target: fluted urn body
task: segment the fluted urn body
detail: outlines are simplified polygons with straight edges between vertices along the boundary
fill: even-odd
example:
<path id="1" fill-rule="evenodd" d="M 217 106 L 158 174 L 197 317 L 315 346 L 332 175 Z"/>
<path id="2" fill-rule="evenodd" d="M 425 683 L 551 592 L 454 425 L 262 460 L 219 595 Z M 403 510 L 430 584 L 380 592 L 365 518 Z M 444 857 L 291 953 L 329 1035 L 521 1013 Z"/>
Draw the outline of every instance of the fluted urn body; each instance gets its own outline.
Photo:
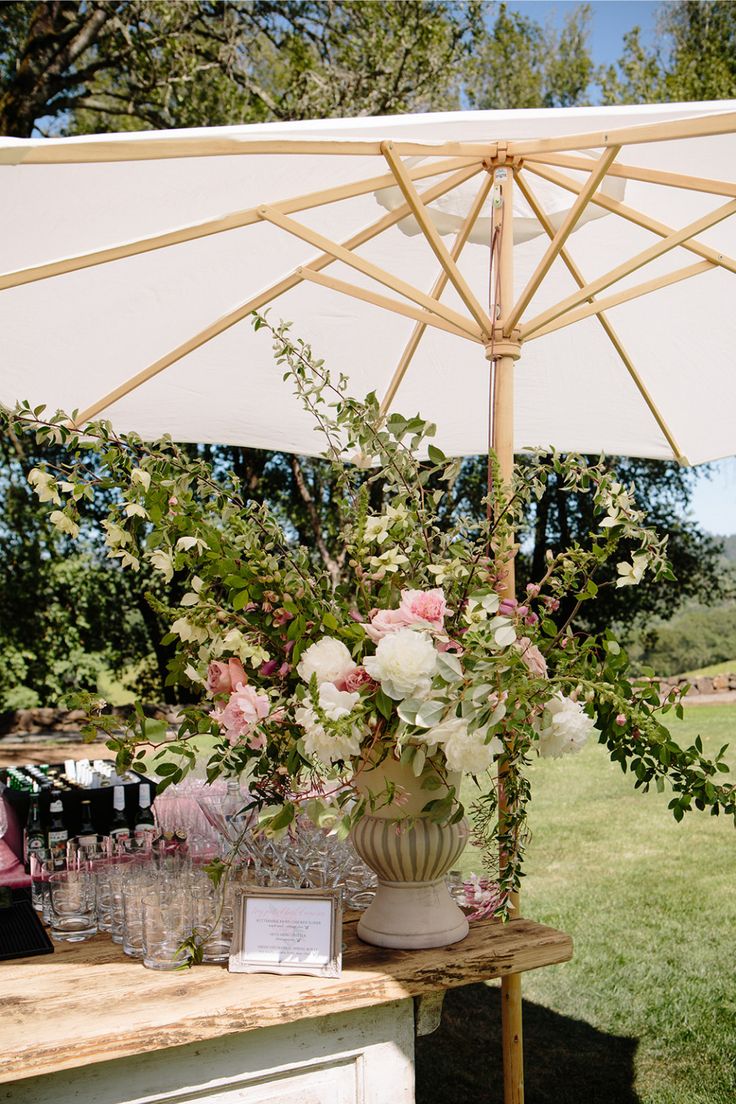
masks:
<path id="1" fill-rule="evenodd" d="M 456 824 L 439 824 L 422 814 L 422 809 L 431 799 L 444 796 L 448 788 L 421 789 L 422 778 L 417 779 L 410 768 L 389 757 L 376 766 L 362 771 L 356 780 L 356 788 L 363 794 L 373 794 L 381 806 L 358 822 L 352 832 L 352 841 L 358 853 L 379 878 L 376 896 L 358 924 L 358 935 L 363 941 L 380 946 L 409 949 L 425 948 L 452 944 L 464 938 L 468 931 L 468 921 L 451 897 L 444 876 L 453 866 L 466 846 L 469 830 L 465 819 Z M 400 800 L 384 805 L 387 780 L 396 786 Z M 459 792 L 460 778 L 460 774 L 448 776 L 447 782 Z"/>

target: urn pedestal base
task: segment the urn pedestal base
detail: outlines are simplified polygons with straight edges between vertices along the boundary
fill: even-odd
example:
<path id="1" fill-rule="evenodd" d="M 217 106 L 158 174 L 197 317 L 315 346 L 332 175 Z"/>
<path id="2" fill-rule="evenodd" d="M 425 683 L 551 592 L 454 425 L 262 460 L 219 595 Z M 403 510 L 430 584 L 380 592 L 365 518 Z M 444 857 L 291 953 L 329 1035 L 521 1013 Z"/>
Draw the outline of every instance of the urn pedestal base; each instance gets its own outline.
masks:
<path id="1" fill-rule="evenodd" d="M 360 939 L 373 945 L 401 949 L 415 949 L 445 946 L 462 940 L 469 933 L 468 921 L 452 899 L 445 882 L 443 878 L 430 882 L 389 882 L 379 880 L 376 896 L 357 925 L 357 934 Z"/>
<path id="2" fill-rule="evenodd" d="M 378 877 L 378 887 L 375 898 L 358 924 L 357 934 L 365 943 L 392 948 L 415 949 L 436 947 L 458 942 L 468 934 L 468 921 L 451 897 L 443 876 L 455 863 L 466 845 L 469 830 L 466 820 L 456 824 L 440 824 L 421 817 L 404 821 L 377 816 L 365 816 L 352 829 L 352 841 L 357 852 Z"/>

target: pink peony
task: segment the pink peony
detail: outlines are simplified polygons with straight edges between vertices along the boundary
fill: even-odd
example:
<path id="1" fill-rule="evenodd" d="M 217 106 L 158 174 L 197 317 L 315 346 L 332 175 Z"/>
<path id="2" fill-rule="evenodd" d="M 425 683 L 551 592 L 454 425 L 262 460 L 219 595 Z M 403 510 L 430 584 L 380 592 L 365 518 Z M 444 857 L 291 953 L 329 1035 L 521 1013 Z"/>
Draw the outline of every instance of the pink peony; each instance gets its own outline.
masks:
<path id="1" fill-rule="evenodd" d="M 336 680 L 335 685 L 338 690 L 352 693 L 358 692 L 363 688 L 376 689 L 378 684 L 371 677 L 363 666 L 358 666 L 342 677 Z"/>
<path id="2" fill-rule="evenodd" d="M 269 709 L 269 701 L 267 696 L 263 694 L 259 695 L 253 686 L 241 682 L 232 693 L 225 709 L 213 711 L 210 715 L 221 724 L 231 744 L 235 744 L 240 738 L 248 734 L 251 727 L 268 715 Z M 248 742 L 251 747 L 262 747 L 265 739 L 259 734 L 254 734 Z"/>
<path id="3" fill-rule="evenodd" d="M 447 605 L 442 588 L 434 588 L 426 591 L 418 590 L 402 590 L 402 600 L 399 608 L 412 618 L 414 623 L 419 623 L 441 631 L 444 626 L 444 618 L 447 611 Z"/>
<path id="4" fill-rule="evenodd" d="M 247 684 L 247 677 L 241 661 L 235 657 L 225 661 L 212 661 L 209 665 L 207 679 L 207 690 L 212 695 L 223 693 L 231 693 L 239 683 Z"/>
<path id="5" fill-rule="evenodd" d="M 515 645 L 521 655 L 523 661 L 531 673 L 538 677 L 547 678 L 548 676 L 546 660 L 538 647 L 532 644 L 530 638 L 526 637 L 521 637 L 517 640 Z"/>
<path id="6" fill-rule="evenodd" d="M 375 610 L 370 613 L 370 624 L 365 626 L 368 635 L 376 644 L 388 634 L 404 628 L 414 627 L 441 632 L 444 627 L 444 619 L 447 612 L 447 606 L 443 590 L 439 587 L 428 590 L 403 590 L 399 607 L 394 610 Z"/>

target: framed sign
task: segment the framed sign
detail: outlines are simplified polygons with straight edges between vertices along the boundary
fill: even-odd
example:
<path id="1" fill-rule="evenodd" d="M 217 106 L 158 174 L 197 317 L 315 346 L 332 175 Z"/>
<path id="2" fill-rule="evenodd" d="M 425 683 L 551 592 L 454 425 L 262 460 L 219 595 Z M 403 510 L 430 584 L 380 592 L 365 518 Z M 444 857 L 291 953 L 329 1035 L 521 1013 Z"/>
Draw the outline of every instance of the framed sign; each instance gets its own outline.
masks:
<path id="1" fill-rule="evenodd" d="M 248 973 L 304 974 L 326 977 L 340 977 L 342 961 L 342 922 L 341 893 L 339 889 L 295 889 L 283 887 L 253 887 L 241 890 L 237 898 L 234 932 L 229 964 L 229 971 Z"/>

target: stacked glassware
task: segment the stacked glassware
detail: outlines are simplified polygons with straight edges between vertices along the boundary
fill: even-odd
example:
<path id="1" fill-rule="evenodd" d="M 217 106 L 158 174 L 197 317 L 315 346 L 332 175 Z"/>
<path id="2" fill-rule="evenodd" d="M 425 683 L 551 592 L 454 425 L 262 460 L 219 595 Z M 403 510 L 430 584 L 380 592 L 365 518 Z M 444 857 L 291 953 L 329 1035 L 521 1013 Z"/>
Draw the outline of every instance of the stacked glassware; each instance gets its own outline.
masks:
<path id="1" fill-rule="evenodd" d="M 47 848 L 37 848 L 31 855 L 32 900 L 58 942 L 80 942 L 104 932 L 132 958 L 138 958 L 150 969 L 176 969 L 190 961 L 221 964 L 228 961 L 233 931 L 236 893 L 246 885 L 312 888 L 342 888 L 344 905 L 350 909 L 366 908 L 374 894 L 375 877 L 347 842 L 301 817 L 281 839 L 271 839 L 258 832 L 255 817 L 248 809 L 248 798 L 237 782 L 211 786 L 196 781 L 170 788 L 155 800 L 156 834 L 144 833 L 141 838 L 83 837 L 67 842 L 65 862 Z M 220 860 L 223 875 L 217 886 L 210 876 L 212 860 Z"/>

